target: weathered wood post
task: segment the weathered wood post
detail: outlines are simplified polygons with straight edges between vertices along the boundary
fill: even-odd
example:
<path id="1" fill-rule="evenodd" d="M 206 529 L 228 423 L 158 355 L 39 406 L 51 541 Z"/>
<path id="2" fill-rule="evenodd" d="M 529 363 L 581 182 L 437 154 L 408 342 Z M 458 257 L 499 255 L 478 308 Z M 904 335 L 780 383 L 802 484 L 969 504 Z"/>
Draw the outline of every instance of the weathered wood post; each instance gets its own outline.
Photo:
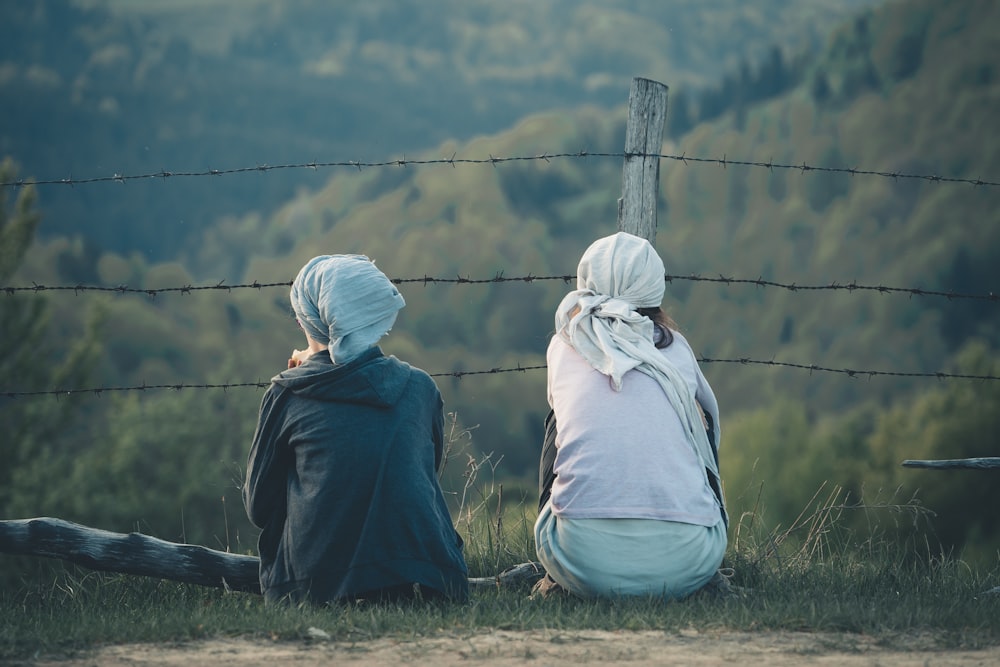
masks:
<path id="1" fill-rule="evenodd" d="M 632 82 L 629 99 L 622 180 L 622 196 L 618 203 L 618 229 L 646 239 L 654 246 L 656 232 L 660 157 L 662 139 L 667 110 L 668 86 L 648 79 L 636 77 Z"/>
<path id="2" fill-rule="evenodd" d="M 41 517 L 29 519 L 0 521 L 0 553 L 38 556 L 60 559 L 95 570 L 148 576 L 204 586 L 259 593 L 260 589 L 258 577 L 259 560 L 254 557 L 213 550 L 203 546 L 173 543 L 137 533 L 123 534 L 96 529 L 55 518 Z"/>
<path id="3" fill-rule="evenodd" d="M 933 469 L 937 470 L 952 469 L 977 469 L 984 470 L 993 469 L 1000 470 L 1000 457 L 986 457 L 982 458 L 953 459 L 935 460 L 903 460 L 902 467 Z"/>

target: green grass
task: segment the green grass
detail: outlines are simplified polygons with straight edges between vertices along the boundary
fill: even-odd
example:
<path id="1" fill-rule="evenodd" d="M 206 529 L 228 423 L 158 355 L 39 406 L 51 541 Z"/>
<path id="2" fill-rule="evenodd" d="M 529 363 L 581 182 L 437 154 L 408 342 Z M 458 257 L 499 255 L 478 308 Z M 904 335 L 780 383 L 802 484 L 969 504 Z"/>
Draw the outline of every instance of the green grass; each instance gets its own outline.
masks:
<path id="1" fill-rule="evenodd" d="M 799 517 L 787 527 L 767 526 L 761 507 L 734 518 L 725 565 L 734 569 L 733 583 L 744 591 L 740 596 L 724 599 L 701 593 L 679 603 L 647 599 L 589 600 L 570 598 L 529 599 L 528 587 L 475 588 L 468 604 L 417 605 L 266 606 L 260 596 L 124 575 L 112 575 L 58 566 L 44 560 L 16 586 L 0 587 L 0 662 L 40 655 L 68 655 L 87 648 L 108 644 L 240 637 L 281 641 L 308 640 L 311 627 L 320 629 L 336 641 L 360 641 L 384 637 L 407 639 L 437 635 L 463 636 L 485 630 L 651 630 L 669 632 L 699 630 L 829 632 L 870 637 L 887 646 L 906 650 L 918 634 L 923 646 L 977 648 L 1000 643 L 1000 594 L 985 592 L 1000 585 L 1000 559 L 984 567 L 970 565 L 919 540 L 916 528 L 927 512 L 915 499 L 900 503 L 848 504 L 842 489 L 821 487 Z M 454 496 L 455 523 L 464 540 L 471 577 L 491 576 L 514 564 L 535 560 L 532 526 L 536 515 L 531 491 L 514 485 L 503 486 L 494 480 L 495 464 L 486 457 L 467 463 L 464 488 Z M 862 510 L 868 518 L 866 533 L 858 534 L 847 515 Z M 879 526 L 902 524 L 915 527 L 907 539 Z"/>
<path id="2" fill-rule="evenodd" d="M 310 628 L 319 628 L 338 641 L 357 641 L 382 637 L 410 638 L 438 634 L 461 635 L 487 629 L 526 630 L 639 630 L 678 631 L 682 629 L 754 631 L 785 630 L 863 634 L 900 649 L 917 633 L 942 648 L 978 648 L 1000 642 L 1000 595 L 983 593 L 998 584 L 998 569 L 982 573 L 951 557 L 933 555 L 869 536 L 859 544 L 837 525 L 835 508 L 825 502 L 784 531 L 753 530 L 752 521 L 738 522 L 738 549 L 732 549 L 725 563 L 735 569 L 734 583 L 748 590 L 740 597 L 724 600 L 701 594 L 682 602 L 665 603 L 651 599 L 589 600 L 569 598 L 529 599 L 527 588 L 476 590 L 467 605 L 350 605 L 326 608 L 266 606 L 258 596 L 142 578 L 65 569 L 55 575 L 0 592 L 0 661 L 43 655 L 64 655 L 98 645 L 132 642 L 170 642 L 219 637 L 244 637 L 283 641 L 306 640 Z M 480 520 L 467 513 L 463 529 L 473 576 L 492 574 L 510 564 L 534 559 L 528 528 L 532 516 L 522 501 L 500 513 L 491 491 L 479 497 Z"/>
<path id="3" fill-rule="evenodd" d="M 907 636 L 931 633 L 938 647 L 976 648 L 1000 642 L 1000 595 L 982 595 L 989 582 L 956 563 L 899 566 L 887 562 L 841 565 L 826 562 L 800 571 L 758 573 L 750 580 L 755 590 L 740 599 L 722 600 L 700 595 L 683 602 L 666 603 L 645 599 L 621 600 L 529 599 L 526 590 L 491 590 L 475 592 L 470 603 L 462 605 L 355 605 L 329 608 L 265 606 L 261 597 L 135 577 L 64 573 L 57 581 L 3 596 L 0 611 L 0 660 L 69 653 L 96 645 L 132 642 L 170 642 L 216 637 L 245 637 L 278 640 L 305 640 L 310 628 L 319 628 L 336 640 L 357 641 L 387 636 L 408 637 L 474 632 L 478 629 L 633 630 L 677 631 L 686 628 L 758 631 L 779 630 L 855 633 L 876 637 L 887 644 L 905 647 Z"/>

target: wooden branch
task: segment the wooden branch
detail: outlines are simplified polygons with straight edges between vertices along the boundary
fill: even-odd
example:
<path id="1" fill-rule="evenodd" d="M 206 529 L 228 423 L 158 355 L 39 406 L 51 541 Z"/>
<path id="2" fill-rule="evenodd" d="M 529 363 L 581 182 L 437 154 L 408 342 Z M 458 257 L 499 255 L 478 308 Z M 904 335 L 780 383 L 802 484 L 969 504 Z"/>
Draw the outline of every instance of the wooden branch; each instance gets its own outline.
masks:
<path id="1" fill-rule="evenodd" d="M 0 553 L 39 556 L 64 560 L 95 570 L 147 576 L 205 586 L 259 593 L 259 558 L 213 550 L 202 546 L 172 543 L 139 533 L 121 534 L 88 527 L 55 518 L 41 518 L 0 521 Z"/>
<path id="2" fill-rule="evenodd" d="M 259 558 L 219 551 L 200 546 L 174 543 L 138 533 L 123 534 L 93 528 L 55 518 L 42 517 L 29 519 L 0 521 L 0 553 L 61 559 L 94 570 L 146 576 L 211 587 L 217 587 L 259 594 Z M 529 562 L 514 566 L 492 577 L 469 578 L 471 588 L 528 586 L 545 574 L 540 564 Z"/>
<path id="3" fill-rule="evenodd" d="M 662 138 L 667 110 L 668 87 L 664 84 L 643 78 L 634 78 L 630 92 L 625 144 L 625 155 L 622 179 L 622 197 L 618 203 L 618 230 L 642 237 L 654 244 L 656 232 L 660 157 L 646 157 L 660 154 L 662 147 Z"/>
<path id="4" fill-rule="evenodd" d="M 950 459 L 946 460 L 903 460 L 902 467 L 937 469 L 1000 469 L 1000 457 L 986 457 L 984 458 Z"/>
<path id="5" fill-rule="evenodd" d="M 536 562 L 528 562 L 513 566 L 492 577 L 469 578 L 469 584 L 471 589 L 495 587 L 499 588 L 503 587 L 530 586 L 545 575 L 545 571 L 541 564 Z"/>

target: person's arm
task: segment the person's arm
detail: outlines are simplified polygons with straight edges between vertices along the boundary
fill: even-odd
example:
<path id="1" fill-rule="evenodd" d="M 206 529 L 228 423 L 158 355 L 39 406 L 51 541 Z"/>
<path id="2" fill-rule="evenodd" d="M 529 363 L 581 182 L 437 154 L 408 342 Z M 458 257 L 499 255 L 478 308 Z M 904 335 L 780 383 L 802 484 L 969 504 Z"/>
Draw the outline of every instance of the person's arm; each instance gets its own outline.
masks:
<path id="1" fill-rule="evenodd" d="M 439 393 L 437 395 L 437 402 L 434 415 L 432 417 L 432 435 L 434 448 L 435 462 L 435 470 L 438 475 L 441 474 L 444 463 L 444 422 L 443 401 Z"/>
<path id="2" fill-rule="evenodd" d="M 286 505 L 286 489 L 289 454 L 281 439 L 281 417 L 284 391 L 271 386 L 262 400 L 258 422 L 249 454 L 243 494 L 244 505 L 251 523 L 258 528 L 264 528 L 277 511 L 283 513 Z"/>
<path id="3" fill-rule="evenodd" d="M 706 418 L 706 429 L 710 423 L 713 429 L 715 438 L 714 444 L 717 451 L 721 442 L 721 432 L 719 410 L 717 400 L 711 387 L 699 368 L 696 365 L 697 371 L 697 385 L 696 400 L 703 411 Z"/>

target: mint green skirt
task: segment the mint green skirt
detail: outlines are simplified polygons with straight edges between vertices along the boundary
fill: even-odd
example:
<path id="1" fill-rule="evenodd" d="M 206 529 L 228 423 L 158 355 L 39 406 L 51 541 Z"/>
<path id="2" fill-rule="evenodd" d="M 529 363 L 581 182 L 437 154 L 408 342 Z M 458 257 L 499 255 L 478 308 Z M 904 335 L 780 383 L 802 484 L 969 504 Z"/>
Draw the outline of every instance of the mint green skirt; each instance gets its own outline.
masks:
<path id="1" fill-rule="evenodd" d="M 550 502 L 545 504 L 534 526 L 537 556 L 546 571 L 560 586 L 581 597 L 653 596 L 674 599 L 684 598 L 704 586 L 720 567 L 727 543 L 726 527 L 722 519 L 713 527 L 649 519 L 559 519 L 551 510 Z"/>

